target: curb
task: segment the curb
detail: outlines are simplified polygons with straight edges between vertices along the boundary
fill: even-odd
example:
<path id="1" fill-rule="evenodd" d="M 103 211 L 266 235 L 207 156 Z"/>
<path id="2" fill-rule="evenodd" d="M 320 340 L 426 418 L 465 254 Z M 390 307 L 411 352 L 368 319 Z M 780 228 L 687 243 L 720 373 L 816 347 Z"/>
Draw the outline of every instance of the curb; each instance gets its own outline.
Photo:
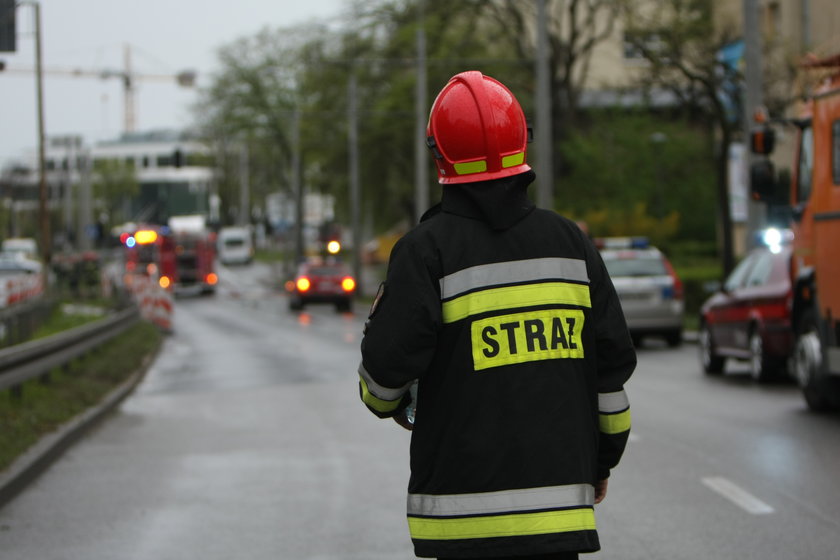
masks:
<path id="1" fill-rule="evenodd" d="M 61 426 L 55 431 L 44 436 L 18 458 L 5 470 L 0 473 L 0 508 L 6 505 L 32 482 L 91 428 L 117 407 L 136 387 L 142 380 L 157 356 L 162 345 L 162 341 L 152 352 L 145 357 L 138 369 L 131 374 L 129 378 L 103 398 L 101 402 L 81 413 Z"/>

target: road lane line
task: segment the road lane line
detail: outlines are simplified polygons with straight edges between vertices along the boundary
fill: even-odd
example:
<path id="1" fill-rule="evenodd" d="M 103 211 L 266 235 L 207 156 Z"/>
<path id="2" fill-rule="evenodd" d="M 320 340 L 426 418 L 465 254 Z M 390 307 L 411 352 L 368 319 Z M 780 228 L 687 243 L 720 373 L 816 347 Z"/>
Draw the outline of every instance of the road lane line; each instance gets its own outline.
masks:
<path id="1" fill-rule="evenodd" d="M 728 499 L 749 513 L 756 515 L 760 515 L 769 514 L 774 512 L 774 508 L 759 499 L 734 483 L 723 477 L 705 477 L 700 480 L 708 487 L 724 497 Z"/>

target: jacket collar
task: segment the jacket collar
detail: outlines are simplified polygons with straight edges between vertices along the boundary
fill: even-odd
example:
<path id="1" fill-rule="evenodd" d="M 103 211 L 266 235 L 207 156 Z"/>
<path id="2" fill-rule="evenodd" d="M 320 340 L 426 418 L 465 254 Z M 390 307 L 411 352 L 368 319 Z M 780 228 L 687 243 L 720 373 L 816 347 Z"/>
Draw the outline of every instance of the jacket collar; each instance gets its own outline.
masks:
<path id="1" fill-rule="evenodd" d="M 444 185 L 441 203 L 441 208 L 443 212 L 484 221 L 494 230 L 507 230 L 531 212 L 536 207 L 527 195 L 527 189 L 536 177 L 533 171 L 527 172 L 509 177 L 482 182 L 448 185 Z"/>

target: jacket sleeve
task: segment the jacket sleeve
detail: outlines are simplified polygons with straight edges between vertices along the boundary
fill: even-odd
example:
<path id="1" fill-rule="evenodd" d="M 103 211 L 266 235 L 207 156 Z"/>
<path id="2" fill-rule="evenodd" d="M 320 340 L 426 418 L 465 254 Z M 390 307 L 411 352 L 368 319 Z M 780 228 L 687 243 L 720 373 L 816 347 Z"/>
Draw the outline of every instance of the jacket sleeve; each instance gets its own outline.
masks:
<path id="1" fill-rule="evenodd" d="M 599 432 L 598 475 L 599 480 L 608 477 L 611 469 L 618 464 L 628 441 L 631 422 L 629 400 L 624 388 L 636 366 L 636 355 L 617 294 L 600 255 L 589 241 L 589 249 L 592 274 L 592 294 L 596 336 L 598 404 Z"/>
<path id="2" fill-rule="evenodd" d="M 367 407 L 377 416 L 388 417 L 396 415 L 411 402 L 409 390 L 414 380 L 419 379 L 428 368 L 435 354 L 441 309 L 438 280 L 433 277 L 416 244 L 404 237 L 392 251 L 385 281 L 369 315 L 361 345 L 362 360 L 359 366 L 360 396 Z"/>

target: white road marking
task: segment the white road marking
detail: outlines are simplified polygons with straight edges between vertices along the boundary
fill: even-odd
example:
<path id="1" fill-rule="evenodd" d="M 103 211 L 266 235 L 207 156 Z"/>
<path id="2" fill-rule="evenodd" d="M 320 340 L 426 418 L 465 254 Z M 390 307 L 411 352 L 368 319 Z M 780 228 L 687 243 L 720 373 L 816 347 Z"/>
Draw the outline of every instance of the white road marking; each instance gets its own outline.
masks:
<path id="1" fill-rule="evenodd" d="M 706 486 L 728 499 L 749 513 L 756 515 L 760 515 L 769 514 L 774 512 L 774 508 L 759 499 L 726 478 L 720 477 L 705 477 L 701 480 Z"/>
<path id="2" fill-rule="evenodd" d="M 631 442 L 636 442 L 640 441 L 640 436 L 633 432 L 632 431 L 629 435 L 628 441 Z"/>

